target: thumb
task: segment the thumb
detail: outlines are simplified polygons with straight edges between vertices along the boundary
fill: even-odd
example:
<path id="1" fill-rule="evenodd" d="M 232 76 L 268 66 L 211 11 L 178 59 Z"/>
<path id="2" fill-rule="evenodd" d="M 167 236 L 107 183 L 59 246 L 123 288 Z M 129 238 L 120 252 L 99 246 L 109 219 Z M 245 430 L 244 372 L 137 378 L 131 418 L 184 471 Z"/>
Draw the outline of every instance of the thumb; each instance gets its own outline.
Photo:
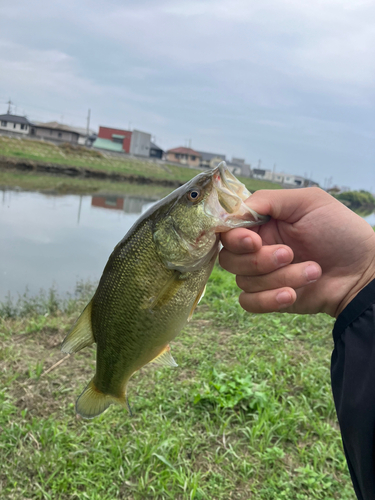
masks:
<path id="1" fill-rule="evenodd" d="M 326 204 L 332 203 L 335 199 L 321 189 L 313 187 L 313 188 L 290 189 L 258 190 L 245 201 L 247 205 L 261 215 L 270 215 L 272 218 L 292 223 L 296 222 L 307 213 L 316 208 Z"/>

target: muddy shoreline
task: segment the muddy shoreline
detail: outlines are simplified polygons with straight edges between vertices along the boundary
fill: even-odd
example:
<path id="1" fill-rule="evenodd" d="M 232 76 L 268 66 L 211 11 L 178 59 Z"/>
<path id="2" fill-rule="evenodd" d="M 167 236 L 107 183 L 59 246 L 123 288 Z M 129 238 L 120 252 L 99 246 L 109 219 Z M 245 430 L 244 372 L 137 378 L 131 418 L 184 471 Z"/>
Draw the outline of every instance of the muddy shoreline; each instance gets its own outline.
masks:
<path id="1" fill-rule="evenodd" d="M 118 172 L 109 172 L 101 170 L 94 170 L 89 168 L 64 165 L 48 162 L 36 161 L 23 158 L 16 158 L 0 156 L 0 170 L 11 172 L 40 173 L 41 174 L 64 177 L 99 180 L 105 180 L 115 182 L 123 182 L 141 184 L 157 185 L 167 187 L 176 188 L 184 184 L 178 180 L 156 179 L 139 175 L 116 173 Z"/>

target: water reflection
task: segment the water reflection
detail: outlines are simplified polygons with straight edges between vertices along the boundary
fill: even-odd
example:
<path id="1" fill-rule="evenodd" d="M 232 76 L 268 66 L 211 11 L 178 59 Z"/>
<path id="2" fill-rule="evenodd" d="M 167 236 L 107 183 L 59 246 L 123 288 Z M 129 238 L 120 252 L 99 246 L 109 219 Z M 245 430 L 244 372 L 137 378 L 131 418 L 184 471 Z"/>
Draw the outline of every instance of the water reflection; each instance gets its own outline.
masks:
<path id="1" fill-rule="evenodd" d="M 366 214 L 365 216 L 361 216 L 372 226 L 375 226 L 375 212 L 370 213 L 372 214 Z"/>
<path id="2" fill-rule="evenodd" d="M 92 196 L 91 202 L 91 206 L 96 207 L 114 210 L 122 210 L 124 205 L 124 198 L 115 197 L 111 196 Z"/>
<path id="3" fill-rule="evenodd" d="M 73 291 L 77 280 L 98 280 L 105 264 L 111 252 L 137 219 L 140 213 L 148 207 L 153 200 L 131 196 L 118 199 L 113 197 L 97 197 L 72 195 L 60 196 L 29 192 L 3 191 L 1 195 L 0 212 L 0 300 L 4 299 L 8 291 L 16 298 L 18 292 L 22 294 L 27 286 L 31 293 L 36 293 L 42 288 L 47 289 L 54 285 L 62 293 Z M 110 202 L 96 201 L 103 206 L 96 206 L 94 198 L 104 198 Z M 115 205 L 112 210 L 108 209 L 111 203 L 110 198 Z"/>
<path id="4" fill-rule="evenodd" d="M 40 288 L 49 289 L 54 284 L 60 293 L 73 292 L 76 282 L 82 280 L 97 281 L 100 277 L 105 264 L 115 245 L 120 241 L 136 220 L 141 212 L 145 211 L 154 201 L 143 197 L 86 196 L 68 195 L 64 196 L 48 195 L 30 192 L 3 191 L 0 196 L 0 301 L 4 299 L 9 290 L 14 297 L 25 292 L 26 285 L 32 294 L 39 292 Z M 364 218 L 372 225 L 375 226 L 375 212 Z"/>
<path id="5" fill-rule="evenodd" d="M 122 210 L 126 213 L 133 214 L 137 214 L 142 213 L 144 207 L 150 203 L 150 199 L 142 197 L 132 197 L 98 196 L 92 196 L 91 205 L 94 207 L 107 209 L 114 210 Z"/>

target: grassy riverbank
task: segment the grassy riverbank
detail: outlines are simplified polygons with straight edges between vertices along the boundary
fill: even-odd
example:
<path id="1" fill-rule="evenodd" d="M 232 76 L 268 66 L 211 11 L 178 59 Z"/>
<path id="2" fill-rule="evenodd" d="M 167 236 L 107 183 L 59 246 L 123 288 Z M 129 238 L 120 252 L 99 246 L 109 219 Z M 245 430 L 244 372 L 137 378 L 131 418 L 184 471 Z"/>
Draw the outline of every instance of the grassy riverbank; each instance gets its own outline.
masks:
<path id="1" fill-rule="evenodd" d="M 147 190 L 150 184 L 154 187 L 160 185 L 162 196 L 190 179 L 200 171 L 193 169 L 147 161 L 143 161 L 125 156 L 112 156 L 95 150 L 63 144 L 59 146 L 46 142 L 12 138 L 0 136 L 0 187 L 17 187 L 28 190 L 53 190 L 60 193 L 66 192 L 83 193 L 103 192 L 117 194 L 129 193 L 129 188 L 124 186 L 125 182 L 130 182 L 134 185 L 145 185 Z M 251 192 L 260 189 L 274 189 L 281 187 L 277 184 L 253 179 L 241 178 Z M 41 174 L 38 170 L 44 170 Z M 134 192 L 138 190 L 134 186 Z"/>
<path id="2" fill-rule="evenodd" d="M 346 466 L 331 393 L 329 374 L 332 320 L 326 316 L 253 315 L 243 312 L 237 302 L 238 291 L 233 277 L 216 267 L 210 280 L 207 292 L 192 321 L 171 346 L 179 368 L 144 368 L 130 381 L 129 396 L 134 415 L 130 417 L 122 408 L 112 406 L 105 414 L 91 421 L 76 420 L 73 403 L 93 374 L 95 350 L 88 348 L 66 359 L 52 371 L 46 372 L 63 356 L 58 347 L 90 295 L 90 287 L 81 287 L 80 294 L 68 301 L 62 301 L 53 293 L 43 297 L 21 300 L 16 306 L 9 303 L 2 306 L 0 325 L 0 414 L 1 498 L 14 500 L 37 499 L 143 500 L 148 499 L 211 499 L 304 500 L 319 499 L 355 500 Z"/>

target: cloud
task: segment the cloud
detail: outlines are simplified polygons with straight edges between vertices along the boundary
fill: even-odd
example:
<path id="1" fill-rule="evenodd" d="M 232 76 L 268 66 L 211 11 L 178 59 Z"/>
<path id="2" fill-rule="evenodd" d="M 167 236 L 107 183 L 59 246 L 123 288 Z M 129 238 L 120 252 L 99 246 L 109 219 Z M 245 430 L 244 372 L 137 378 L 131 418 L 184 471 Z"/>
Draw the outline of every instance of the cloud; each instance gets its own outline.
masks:
<path id="1" fill-rule="evenodd" d="M 53 119 L 60 118 L 36 108 L 43 106 L 64 115 L 66 120 L 84 122 L 88 107 L 92 109 L 93 125 L 131 126 L 151 132 L 168 148 L 192 138 L 194 147 L 248 157 L 261 157 L 272 166 L 274 161 L 285 163 L 284 170 L 300 169 L 301 161 L 314 166 L 329 151 L 330 167 L 343 175 L 344 168 L 350 168 L 353 150 L 365 168 L 371 168 L 372 141 L 375 69 L 375 31 L 373 27 L 375 4 L 374 0 L 318 0 L 311 2 L 296 0 L 179 0 L 140 0 L 133 2 L 94 0 L 55 2 L 40 0 L 37 10 L 24 0 L 0 5 L 0 18 L 4 20 L 0 40 L 0 97 L 4 104 L 10 94 L 14 101 L 29 103 L 36 119 Z"/>
<path id="2" fill-rule="evenodd" d="M 56 92 L 62 95 L 72 95 L 78 96 L 84 91 L 100 94 L 100 88 L 95 85 L 95 83 L 86 78 L 79 76 L 77 60 L 65 53 L 57 50 L 40 50 L 26 47 L 19 44 L 7 41 L 0 41 L 0 63 L 3 85 L 8 85 L 12 87 L 24 86 L 26 81 L 28 86 L 32 87 L 39 88 L 43 91 L 48 91 Z"/>

